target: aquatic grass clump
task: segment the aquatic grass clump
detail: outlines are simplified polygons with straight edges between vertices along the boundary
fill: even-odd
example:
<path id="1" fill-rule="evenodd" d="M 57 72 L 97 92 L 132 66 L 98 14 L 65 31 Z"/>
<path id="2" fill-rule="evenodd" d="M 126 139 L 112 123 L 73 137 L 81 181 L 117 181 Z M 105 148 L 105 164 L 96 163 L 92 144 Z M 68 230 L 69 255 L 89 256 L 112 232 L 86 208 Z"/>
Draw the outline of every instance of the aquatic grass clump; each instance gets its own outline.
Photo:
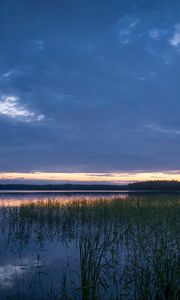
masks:
<path id="1" fill-rule="evenodd" d="M 14 247 L 15 251 L 21 251 L 20 255 L 23 256 L 23 249 L 28 249 L 33 242 L 34 248 L 46 250 L 44 245 L 51 243 L 72 250 L 71 258 L 65 255 L 63 259 L 67 262 L 68 268 L 59 269 L 58 280 L 53 280 L 48 272 L 48 277 L 52 285 L 52 299 L 57 299 L 62 295 L 61 299 L 104 300 L 128 300 L 145 299 L 149 300 L 166 299 L 179 299 L 180 265 L 180 195 L 142 195 L 137 197 L 133 196 L 121 199 L 117 197 L 92 198 L 88 197 L 65 199 L 44 199 L 37 201 L 22 202 L 19 206 L 1 207 L 0 211 L 1 233 L 8 248 Z M 42 288 L 46 289 L 47 284 L 46 280 L 42 275 Z M 41 271 L 44 275 L 46 266 L 42 264 Z M 43 290 L 44 300 L 46 294 Z M 59 293 L 57 286 L 59 281 Z"/>
<path id="2" fill-rule="evenodd" d="M 180 273 L 180 243 L 178 235 L 173 240 L 170 231 L 169 233 L 170 228 L 158 226 L 151 228 L 141 228 L 141 231 L 137 232 L 131 244 L 131 248 L 129 249 L 128 260 L 129 271 L 127 273 L 127 277 L 133 279 L 133 297 L 136 299 L 178 299 L 180 290 L 179 291 Z M 165 231 L 161 231 L 163 227 Z"/>

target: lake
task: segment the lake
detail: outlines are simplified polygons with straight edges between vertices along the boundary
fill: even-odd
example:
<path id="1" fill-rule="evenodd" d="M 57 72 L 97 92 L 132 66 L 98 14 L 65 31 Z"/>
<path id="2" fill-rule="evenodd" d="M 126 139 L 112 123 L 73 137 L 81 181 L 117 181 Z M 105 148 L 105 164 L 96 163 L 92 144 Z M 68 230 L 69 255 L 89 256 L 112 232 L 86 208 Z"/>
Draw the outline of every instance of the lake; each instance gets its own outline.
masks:
<path id="1" fill-rule="evenodd" d="M 27 192 L 0 192 L 0 299 L 25 300 L 53 299 L 70 300 L 115 300 L 122 299 L 137 300 L 142 299 L 146 300 L 161 299 L 180 299 L 180 194 L 176 193 L 118 192 L 74 192 Z"/>

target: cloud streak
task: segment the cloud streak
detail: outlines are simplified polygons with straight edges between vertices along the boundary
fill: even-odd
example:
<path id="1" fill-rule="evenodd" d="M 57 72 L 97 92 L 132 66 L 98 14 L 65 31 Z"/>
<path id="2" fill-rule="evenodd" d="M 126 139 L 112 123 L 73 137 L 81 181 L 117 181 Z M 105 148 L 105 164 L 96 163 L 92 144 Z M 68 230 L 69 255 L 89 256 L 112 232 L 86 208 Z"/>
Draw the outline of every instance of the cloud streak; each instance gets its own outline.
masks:
<path id="1" fill-rule="evenodd" d="M 0 115 L 3 115 L 13 119 L 17 119 L 25 122 L 40 121 L 41 121 L 44 119 L 44 115 L 42 114 L 37 114 L 32 111 L 29 110 L 24 106 L 20 103 L 20 99 L 18 97 L 12 96 L 3 96 L 1 100 L 0 101 Z"/>
<path id="2" fill-rule="evenodd" d="M 180 45 L 180 24 L 176 24 L 175 27 L 175 31 L 174 35 L 170 38 L 169 42 L 171 46 L 175 47 L 179 47 Z"/>
<path id="3" fill-rule="evenodd" d="M 163 37 L 167 35 L 167 30 L 163 30 L 155 28 L 153 30 L 152 28 L 149 32 L 149 36 L 150 38 L 155 40 L 159 40 Z"/>
<path id="4" fill-rule="evenodd" d="M 136 28 L 137 24 L 138 26 L 139 20 L 136 18 L 132 18 L 127 16 L 120 20 L 119 19 L 118 26 L 118 34 L 120 43 L 125 44 L 129 44 L 134 36 L 134 32 Z"/>
<path id="5" fill-rule="evenodd" d="M 180 130 L 167 128 L 164 128 L 158 125 L 154 124 L 151 124 L 147 126 L 147 128 L 155 132 L 157 132 L 165 134 L 172 135 L 172 136 L 175 135 L 180 135 Z"/>

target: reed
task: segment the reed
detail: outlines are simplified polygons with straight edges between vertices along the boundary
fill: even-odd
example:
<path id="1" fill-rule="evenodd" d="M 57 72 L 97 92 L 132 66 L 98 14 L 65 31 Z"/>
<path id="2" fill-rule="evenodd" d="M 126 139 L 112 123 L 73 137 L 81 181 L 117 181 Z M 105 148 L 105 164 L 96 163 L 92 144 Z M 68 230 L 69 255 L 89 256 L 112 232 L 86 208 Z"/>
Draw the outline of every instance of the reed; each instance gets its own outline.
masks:
<path id="1" fill-rule="evenodd" d="M 64 247 L 65 249 L 71 247 L 75 254 L 70 257 L 63 257 L 69 267 L 60 270 L 58 276 L 59 280 L 54 280 L 54 275 L 46 271 L 45 266 L 31 266 L 32 276 L 38 275 L 41 286 L 40 291 L 35 285 L 31 285 L 34 297 L 40 292 L 44 299 L 48 299 L 77 300 L 117 300 L 124 299 L 135 300 L 180 299 L 180 291 L 179 287 L 180 275 L 180 197 L 176 195 L 142 196 L 137 197 L 133 196 L 125 199 L 121 199 L 117 197 L 101 198 L 74 198 L 70 200 L 43 199 L 37 202 L 27 201 L 15 206 L 1 206 L 0 215 L 1 235 L 8 249 L 12 248 L 22 256 L 24 251 L 33 243 L 37 248 L 46 251 L 46 242 L 55 243 Z M 23 299 L 28 299 L 27 293 L 23 292 Z M 27 285 L 24 279 L 25 286 L 27 290 Z"/>

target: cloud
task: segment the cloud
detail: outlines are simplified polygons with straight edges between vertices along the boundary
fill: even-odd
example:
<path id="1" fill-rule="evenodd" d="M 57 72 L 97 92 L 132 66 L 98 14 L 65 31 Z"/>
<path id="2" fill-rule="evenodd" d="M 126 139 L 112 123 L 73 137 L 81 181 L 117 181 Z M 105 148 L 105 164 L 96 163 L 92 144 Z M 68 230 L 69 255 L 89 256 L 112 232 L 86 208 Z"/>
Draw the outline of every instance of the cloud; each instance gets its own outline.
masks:
<path id="1" fill-rule="evenodd" d="M 39 50 L 44 50 L 45 48 L 45 42 L 42 40 L 38 40 L 36 43 L 37 46 Z"/>
<path id="2" fill-rule="evenodd" d="M 40 39 L 38 40 L 34 40 L 30 42 L 30 43 L 34 50 L 42 51 L 46 49 L 46 45 L 44 40 Z"/>
<path id="3" fill-rule="evenodd" d="M 161 133 L 167 134 L 170 135 L 180 135 L 180 130 L 174 129 L 164 128 L 158 125 L 154 124 L 151 124 L 147 126 L 147 128 L 153 131 L 155 131 Z"/>
<path id="4" fill-rule="evenodd" d="M 152 29 L 149 31 L 149 37 L 155 40 L 159 40 L 168 33 L 167 32 L 166 30 L 160 30 L 156 28 Z"/>
<path id="5" fill-rule="evenodd" d="M 3 74 L 4 79 L 5 78 L 9 78 L 13 73 L 13 71 L 9 71 Z"/>
<path id="6" fill-rule="evenodd" d="M 128 44 L 130 43 L 133 36 L 134 31 L 136 27 L 139 22 L 140 21 L 136 18 L 134 18 L 127 16 L 120 20 L 119 20 L 118 24 L 119 30 L 119 41 L 123 44 Z"/>
<path id="7" fill-rule="evenodd" d="M 174 35 L 170 38 L 169 43 L 171 46 L 178 47 L 180 46 L 180 24 L 176 24 L 175 27 L 175 31 Z"/>
<path id="8" fill-rule="evenodd" d="M 42 121 L 44 119 L 44 115 L 42 114 L 37 114 L 32 111 L 30 111 L 20 103 L 20 99 L 18 97 L 12 96 L 3 96 L 1 101 L 0 99 L 0 115 L 4 115 L 10 118 L 17 119 L 26 122 L 38 121 Z"/>
<path id="9" fill-rule="evenodd" d="M 14 75 L 22 74 L 21 73 L 21 71 L 19 70 L 13 69 L 11 70 L 6 72 L 1 76 L 6 79 L 7 79 Z"/>

